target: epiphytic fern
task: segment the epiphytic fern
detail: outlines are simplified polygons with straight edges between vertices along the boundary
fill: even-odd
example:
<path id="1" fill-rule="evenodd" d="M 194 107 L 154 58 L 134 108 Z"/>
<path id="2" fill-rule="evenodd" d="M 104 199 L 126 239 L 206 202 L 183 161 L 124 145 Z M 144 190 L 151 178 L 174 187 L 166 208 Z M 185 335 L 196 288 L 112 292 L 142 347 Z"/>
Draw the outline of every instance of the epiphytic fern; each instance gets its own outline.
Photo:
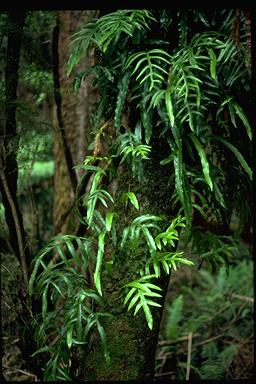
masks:
<path id="1" fill-rule="evenodd" d="M 128 36 L 128 38 L 132 38 L 135 30 L 149 29 L 149 23 L 154 19 L 150 11 L 146 10 L 119 10 L 114 12 L 106 14 L 99 18 L 94 18 L 84 26 L 77 32 L 73 34 L 72 45 L 73 50 L 68 62 L 67 69 L 67 73 L 70 74 L 74 66 L 80 61 L 82 57 L 87 55 L 90 47 L 97 46 L 104 54 L 110 45 L 111 44 L 116 44 L 120 38 L 120 35 Z"/>
<path id="2" fill-rule="evenodd" d="M 152 49 L 147 51 L 138 52 L 131 55 L 127 61 L 126 66 L 127 68 L 133 65 L 134 67 L 132 74 L 134 74 L 137 72 L 136 80 L 141 84 L 147 81 L 149 82 L 149 92 L 156 86 L 160 84 L 161 85 L 168 74 L 168 68 L 171 64 L 171 57 L 168 53 L 163 50 L 159 49 Z"/>
<path id="3" fill-rule="evenodd" d="M 149 306 L 161 307 L 161 305 L 150 298 L 153 297 L 162 297 L 159 293 L 153 291 L 161 291 L 161 288 L 156 285 L 151 283 L 151 279 L 156 275 L 148 275 L 144 276 L 125 285 L 124 288 L 128 287 L 130 289 L 125 298 L 124 303 L 126 305 L 130 299 L 129 307 L 128 305 L 128 311 L 137 303 L 134 313 L 135 316 L 142 306 L 149 328 L 152 329 L 153 327 L 153 318 L 152 313 Z"/>

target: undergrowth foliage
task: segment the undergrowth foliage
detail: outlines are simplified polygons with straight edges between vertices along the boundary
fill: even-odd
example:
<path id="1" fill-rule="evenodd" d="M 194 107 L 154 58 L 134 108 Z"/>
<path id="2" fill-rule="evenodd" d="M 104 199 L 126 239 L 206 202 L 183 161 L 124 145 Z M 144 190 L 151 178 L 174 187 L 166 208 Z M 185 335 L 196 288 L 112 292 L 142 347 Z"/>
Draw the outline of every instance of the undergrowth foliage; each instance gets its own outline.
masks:
<path id="1" fill-rule="evenodd" d="M 243 378 L 244 373 L 249 373 L 240 366 L 239 360 L 244 357 L 243 364 L 253 366 L 253 348 L 249 347 L 253 340 L 253 284 L 252 261 L 248 259 L 248 252 L 242 252 L 244 260 L 230 267 L 228 276 L 224 266 L 214 275 L 205 269 L 193 274 L 189 285 L 185 280 L 178 283 L 177 288 L 179 292 L 178 296 L 167 304 L 167 312 L 166 319 L 160 339 L 167 340 L 166 344 L 159 347 L 162 357 L 164 353 L 168 355 L 165 369 L 168 370 L 168 359 L 172 360 L 175 355 L 177 361 L 176 366 L 170 379 L 185 380 L 184 369 L 186 365 L 183 358 L 187 353 L 187 340 L 182 342 L 182 338 L 190 332 L 194 335 L 191 362 L 191 379 L 207 380 L 212 378 L 219 379 L 235 379 Z M 163 367 L 164 361 L 157 358 L 157 365 L 156 372 L 164 372 Z M 177 342 L 168 346 L 168 340 Z"/>
<path id="2" fill-rule="evenodd" d="M 88 234 L 84 237 L 65 235 L 52 239 L 47 246 L 35 256 L 33 272 L 30 281 L 30 293 L 42 301 L 42 313 L 34 322 L 39 349 L 36 353 L 47 352 L 49 357 L 44 373 L 45 379 L 70 380 L 70 360 L 73 350 L 81 345 L 88 345 L 90 333 L 94 330 L 98 332 L 106 361 L 110 359 L 103 322 L 112 314 L 97 311 L 98 305 L 104 308 L 104 287 L 101 280 L 103 267 L 110 272 L 115 259 L 106 262 L 104 258 L 108 245 L 128 256 L 131 250 L 145 249 L 147 260 L 137 274 L 137 278 L 124 284 L 120 291 L 128 311 L 134 308 L 134 316 L 142 309 L 149 328 L 153 328 L 152 306 L 161 306 L 156 300 L 161 297 L 161 289 L 157 285 L 157 279 L 163 274 L 168 274 L 180 264 L 192 265 L 192 262 L 174 250 L 179 237 L 179 232 L 183 227 L 188 241 L 193 239 L 193 217 L 195 210 L 206 220 L 209 213 L 218 221 L 229 224 L 231 214 L 239 199 L 242 206 L 237 212 L 240 222 L 245 222 L 250 213 L 243 203 L 241 184 L 249 187 L 252 176 L 250 165 L 250 151 L 244 155 L 240 140 L 245 137 L 251 147 L 252 132 L 245 105 L 241 105 L 239 94 L 247 91 L 247 86 L 251 77 L 247 36 L 247 24 L 242 22 L 239 41 L 234 37 L 232 28 L 236 15 L 233 10 L 222 12 L 218 28 L 209 15 L 209 20 L 199 11 L 177 12 L 179 38 L 176 44 L 171 44 L 167 34 L 174 21 L 170 11 L 118 10 L 92 20 L 73 35 L 72 46 L 73 50 L 67 65 L 67 75 L 90 49 L 99 50 L 102 59 L 87 71 L 81 73 L 74 81 L 74 92 L 90 72 L 94 77 L 94 84 L 99 88 L 100 98 L 96 105 L 94 120 L 96 130 L 107 120 L 112 119 L 116 138 L 108 157 L 98 158 L 105 166 L 95 166 L 95 156 L 88 156 L 82 167 L 93 175 L 89 191 L 84 195 L 82 201 L 87 214 L 79 219 L 88 227 Z M 174 213 L 172 218 L 143 212 L 135 193 L 131 191 L 124 192 L 123 200 L 117 202 L 112 194 L 102 184 L 103 177 L 109 176 L 109 170 L 115 168 L 116 161 L 126 164 L 133 178 L 143 181 L 144 161 L 151 161 L 150 154 L 158 137 L 164 138 L 169 147 L 169 154 L 160 161 L 160 166 L 167 166 L 170 170 L 170 202 Z M 216 242 L 214 250 L 205 251 L 202 256 L 210 265 L 221 266 L 230 253 L 232 244 Z M 124 217 L 120 218 L 115 205 L 121 203 L 133 206 L 139 214 L 130 223 Z M 228 172 L 239 172 L 240 183 L 234 185 L 229 185 Z M 199 18 L 201 31 L 196 33 L 188 21 L 190 17 Z M 223 148 L 229 149 L 231 161 L 228 168 L 223 165 Z M 88 265 L 93 265 L 93 272 L 89 271 Z M 128 123 L 123 125 L 124 114 Z M 241 18 L 246 18 L 242 11 Z"/>

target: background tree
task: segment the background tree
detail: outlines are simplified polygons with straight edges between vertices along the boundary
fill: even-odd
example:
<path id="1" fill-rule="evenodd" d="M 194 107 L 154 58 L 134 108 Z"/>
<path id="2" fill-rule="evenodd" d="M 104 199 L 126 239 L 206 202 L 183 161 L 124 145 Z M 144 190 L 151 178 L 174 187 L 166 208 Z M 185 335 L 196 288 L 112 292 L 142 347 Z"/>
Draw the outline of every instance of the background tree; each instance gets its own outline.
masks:
<path id="1" fill-rule="evenodd" d="M 78 73 L 89 68 L 94 64 L 94 60 L 92 52 L 87 57 L 82 60 L 74 73 L 68 78 L 66 74 L 66 70 L 68 59 L 71 53 L 70 48 L 70 40 L 71 36 L 79 26 L 88 23 L 95 13 L 95 11 L 58 11 L 56 18 L 56 25 L 54 29 L 54 33 L 52 49 L 54 63 L 55 81 L 55 90 L 56 106 L 53 112 L 53 127 L 55 127 L 54 148 L 53 147 L 56 168 L 54 176 L 54 215 L 55 229 L 57 234 L 65 221 L 62 217 L 69 210 L 73 200 L 77 184 L 77 179 L 81 178 L 81 170 L 73 169 L 73 166 L 81 163 L 87 152 L 87 148 L 90 143 L 91 128 L 90 115 L 92 107 L 96 100 L 97 92 L 91 85 L 92 75 L 84 82 L 76 94 L 72 90 L 72 84 L 74 79 Z"/>
<path id="2" fill-rule="evenodd" d="M 29 250 L 27 244 L 22 218 L 16 195 L 17 189 L 18 168 L 16 159 L 18 144 L 18 137 L 16 127 L 17 91 L 20 53 L 23 27 L 25 19 L 25 12 L 10 12 L 9 17 L 7 51 L 7 57 L 5 75 L 5 119 L 2 120 L 0 150 L 0 169 L 1 179 L 0 188 L 5 209 L 5 216 L 9 229 L 10 241 L 13 247 L 15 253 L 21 264 L 23 279 L 25 286 L 24 295 L 28 285 L 28 268 L 30 261 Z"/>

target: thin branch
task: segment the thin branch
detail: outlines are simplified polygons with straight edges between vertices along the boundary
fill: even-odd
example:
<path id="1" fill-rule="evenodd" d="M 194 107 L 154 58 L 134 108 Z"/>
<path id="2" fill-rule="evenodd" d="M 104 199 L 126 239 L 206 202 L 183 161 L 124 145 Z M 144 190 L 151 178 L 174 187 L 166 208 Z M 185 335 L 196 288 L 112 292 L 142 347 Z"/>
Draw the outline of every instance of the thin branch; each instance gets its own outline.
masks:
<path id="1" fill-rule="evenodd" d="M 218 339 L 225 335 L 225 333 L 221 333 L 223 334 L 218 335 L 203 341 L 193 345 L 193 348 L 198 347 L 198 346 L 206 344 L 210 342 Z"/>
<path id="2" fill-rule="evenodd" d="M 155 374 L 155 377 L 167 376 L 168 375 L 175 374 L 175 371 L 171 371 L 167 372 Z"/>
<path id="3" fill-rule="evenodd" d="M 189 380 L 190 372 L 191 358 L 192 342 L 192 337 L 193 335 L 191 331 L 188 336 L 188 346 L 187 363 L 186 376 L 186 380 Z"/>
<path id="4" fill-rule="evenodd" d="M 164 346 L 178 343 L 188 340 L 189 336 L 189 334 L 184 336 L 183 336 L 175 340 L 165 340 L 159 341 L 158 345 L 160 346 Z M 200 336 L 200 334 L 199 333 L 195 333 L 193 336 L 193 338 Z"/>
<path id="5" fill-rule="evenodd" d="M 28 286 L 28 270 L 25 253 L 24 251 L 25 247 L 24 246 L 22 233 L 19 221 L 18 216 L 17 210 L 11 194 L 5 174 L 1 156 L 0 157 L 0 177 L 6 197 L 10 206 L 15 227 L 17 236 L 19 252 L 20 259 L 23 277 L 26 288 L 27 290 Z"/>
<path id="6" fill-rule="evenodd" d="M 253 303 L 254 303 L 254 298 L 246 296 L 233 293 L 232 292 L 231 297 L 236 298 L 241 300 L 246 301 Z"/>
<path id="7" fill-rule="evenodd" d="M 36 380 L 33 381 L 38 381 L 38 379 L 36 375 L 31 373 L 17 368 L 11 367 L 4 365 L 1 366 L 5 369 L 6 369 L 21 373 L 30 377 L 32 377 Z"/>

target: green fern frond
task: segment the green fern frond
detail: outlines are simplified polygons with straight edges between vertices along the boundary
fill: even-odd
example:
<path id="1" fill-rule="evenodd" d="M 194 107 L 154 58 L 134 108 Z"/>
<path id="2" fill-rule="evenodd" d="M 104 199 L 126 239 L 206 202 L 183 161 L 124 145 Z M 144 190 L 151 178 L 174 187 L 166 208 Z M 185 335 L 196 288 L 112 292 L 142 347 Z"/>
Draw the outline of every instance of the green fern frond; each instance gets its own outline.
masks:
<path id="1" fill-rule="evenodd" d="M 88 51 L 92 46 L 92 45 L 96 43 L 95 37 L 97 25 L 96 24 L 97 19 L 95 18 L 94 18 L 77 32 L 73 34 L 73 37 L 71 42 L 72 46 L 72 52 L 69 58 L 67 65 L 67 75 L 71 75 L 70 74 L 75 65 L 79 63 L 82 57 L 86 56 L 88 55 Z"/>
<path id="2" fill-rule="evenodd" d="M 194 144 L 200 158 L 202 166 L 203 172 L 206 182 L 209 186 L 211 191 L 213 190 L 213 185 L 212 180 L 210 176 L 210 172 L 208 160 L 207 160 L 205 152 L 200 142 L 197 137 L 193 134 L 189 134 L 189 135 L 191 139 Z"/>
<path id="3" fill-rule="evenodd" d="M 212 136 L 212 140 L 215 140 L 220 142 L 223 144 L 232 151 L 235 156 L 244 170 L 245 170 L 251 181 L 252 179 L 252 171 L 248 164 L 239 150 L 232 144 L 225 139 L 221 137 L 217 136 L 213 135 L 215 136 Z"/>
<path id="4" fill-rule="evenodd" d="M 104 254 L 105 238 L 106 232 L 103 232 L 99 234 L 98 239 L 98 248 L 96 260 L 96 265 L 94 275 L 94 280 L 95 286 L 100 295 L 102 296 L 101 281 L 100 276 L 100 272 L 103 258 Z"/>
<path id="5" fill-rule="evenodd" d="M 84 26 L 77 32 L 73 34 L 73 38 L 71 42 L 73 48 L 67 66 L 67 74 L 69 75 L 76 64 L 78 64 L 82 57 L 87 56 L 90 48 L 96 45 L 105 53 L 111 43 L 116 43 L 119 39 L 122 33 L 132 37 L 136 29 L 141 30 L 149 28 L 149 23 L 155 20 L 150 11 L 146 10 L 117 10 L 117 11 L 104 15 L 99 18 L 94 18 Z"/>
<path id="6" fill-rule="evenodd" d="M 156 275 L 149 275 L 133 281 L 124 285 L 123 288 L 131 288 L 127 294 L 124 300 L 124 306 L 130 299 L 130 303 L 127 310 L 129 310 L 137 303 L 134 313 L 135 316 L 142 307 L 147 321 L 148 326 L 152 331 L 153 325 L 153 318 L 152 313 L 150 307 L 151 306 L 161 307 L 161 305 L 147 297 L 162 297 L 159 293 L 153 291 L 161 291 L 161 288 L 153 284 L 149 281 Z"/>
<path id="7" fill-rule="evenodd" d="M 161 49 L 151 49 L 153 50 L 144 51 L 135 53 L 128 58 L 126 65 L 126 69 L 135 63 L 136 63 L 132 73 L 139 72 L 136 77 L 136 80 L 139 80 L 139 83 L 142 84 L 149 80 L 149 92 L 156 86 L 163 83 L 164 79 L 169 72 L 164 68 L 171 65 L 171 57 L 168 53 Z"/>
<path id="8" fill-rule="evenodd" d="M 177 270 L 177 265 L 183 264 L 188 265 L 193 265 L 195 264 L 191 261 L 183 257 L 183 252 L 153 252 L 150 258 L 147 262 L 145 266 L 145 274 L 149 274 L 152 268 L 153 268 L 156 277 L 160 277 L 161 275 L 161 270 L 165 270 L 164 271 L 167 275 L 170 274 L 170 273 L 172 269 Z"/>
<path id="9" fill-rule="evenodd" d="M 119 39 L 122 32 L 127 35 L 132 37 L 134 33 L 135 29 L 141 30 L 149 28 L 149 21 L 155 20 L 152 15 L 150 11 L 144 10 L 119 10 L 107 14 L 99 18 L 96 23 L 97 25 L 97 43 L 100 48 L 105 53 L 108 47 L 112 42 L 116 43 Z"/>
<path id="10" fill-rule="evenodd" d="M 183 311 L 183 307 L 184 303 L 183 296 L 181 293 L 168 307 L 166 323 L 165 330 L 165 335 L 167 339 L 172 339 L 174 340 L 178 338 L 180 330 L 179 325 L 180 320 L 181 322 Z"/>
<path id="11" fill-rule="evenodd" d="M 203 379 L 209 379 L 214 377 L 216 379 L 221 379 L 225 377 L 225 373 L 229 367 L 237 351 L 237 345 L 233 344 L 225 347 L 223 351 L 219 352 L 217 348 L 216 343 L 213 342 L 203 347 L 202 355 L 205 359 L 200 370 L 202 380 Z"/>

